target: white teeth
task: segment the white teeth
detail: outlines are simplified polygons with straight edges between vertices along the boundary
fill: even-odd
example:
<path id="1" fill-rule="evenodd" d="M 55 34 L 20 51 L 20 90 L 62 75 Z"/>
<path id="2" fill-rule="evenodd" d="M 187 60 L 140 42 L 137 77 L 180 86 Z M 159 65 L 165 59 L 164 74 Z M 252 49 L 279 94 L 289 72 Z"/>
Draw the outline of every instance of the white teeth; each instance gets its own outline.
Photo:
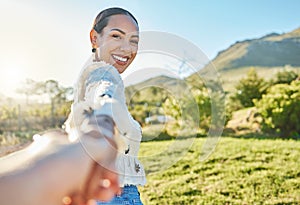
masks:
<path id="1" fill-rule="evenodd" d="M 113 55 L 114 58 L 120 61 L 125 62 L 127 61 L 127 58 L 125 58 L 115 55 Z"/>

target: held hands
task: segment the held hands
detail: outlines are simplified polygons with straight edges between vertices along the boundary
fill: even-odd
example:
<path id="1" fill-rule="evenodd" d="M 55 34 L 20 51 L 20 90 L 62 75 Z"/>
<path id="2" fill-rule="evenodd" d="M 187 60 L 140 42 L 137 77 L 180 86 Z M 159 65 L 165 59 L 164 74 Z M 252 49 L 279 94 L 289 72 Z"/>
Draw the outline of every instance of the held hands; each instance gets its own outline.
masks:
<path id="1" fill-rule="evenodd" d="M 120 192 L 117 173 L 115 171 L 115 161 L 117 153 L 117 146 L 114 139 L 114 122 L 110 117 L 103 115 L 100 115 L 90 118 L 88 124 L 92 129 L 85 133 L 75 142 L 69 142 L 67 133 L 60 131 L 50 131 L 40 136 L 36 136 L 34 142 L 29 146 L 22 150 L 0 159 L 0 204 L 4 204 L 17 205 L 21 204 L 26 205 L 38 205 L 42 204 L 57 205 L 67 204 L 72 205 L 86 205 L 95 204 L 95 199 L 103 201 L 108 200 Z M 105 129 L 105 135 L 101 133 L 101 129 Z"/>
<path id="2" fill-rule="evenodd" d="M 96 117 L 90 118 L 89 122 L 85 124 L 85 134 L 81 137 L 80 142 L 92 161 L 89 172 L 83 185 L 82 188 L 76 191 L 69 196 L 63 197 L 63 203 L 75 205 L 76 204 L 95 204 L 95 200 L 90 199 L 97 199 L 103 201 L 107 201 L 120 192 L 118 181 L 118 176 L 115 170 L 115 160 L 117 152 L 117 145 L 115 139 L 115 125 L 113 121 L 109 116 L 103 115 L 96 115 Z"/>

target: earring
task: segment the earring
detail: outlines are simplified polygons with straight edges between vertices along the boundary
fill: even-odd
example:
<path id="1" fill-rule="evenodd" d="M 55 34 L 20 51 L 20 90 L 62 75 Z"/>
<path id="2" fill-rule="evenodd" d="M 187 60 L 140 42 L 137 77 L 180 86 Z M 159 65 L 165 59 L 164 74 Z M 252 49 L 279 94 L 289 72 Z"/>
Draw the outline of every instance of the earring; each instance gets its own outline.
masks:
<path id="1" fill-rule="evenodd" d="M 98 53 L 98 49 L 96 48 L 92 48 L 92 53 L 94 53 L 94 57 L 93 62 L 100 62 L 100 59 Z"/>

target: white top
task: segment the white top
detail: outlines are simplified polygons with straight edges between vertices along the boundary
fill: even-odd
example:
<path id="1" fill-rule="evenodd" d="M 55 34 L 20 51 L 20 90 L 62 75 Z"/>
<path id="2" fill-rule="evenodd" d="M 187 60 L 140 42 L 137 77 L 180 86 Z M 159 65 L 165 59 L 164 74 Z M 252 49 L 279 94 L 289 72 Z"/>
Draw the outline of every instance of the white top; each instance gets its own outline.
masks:
<path id="1" fill-rule="evenodd" d="M 145 171 L 137 156 L 139 151 L 142 134 L 141 128 L 138 122 L 134 120 L 130 114 L 126 105 L 124 90 L 125 90 L 123 82 L 119 73 L 116 68 L 103 62 L 89 62 L 84 68 L 76 84 L 74 98 L 74 103 L 83 102 L 89 105 L 93 109 L 95 110 L 96 114 L 105 114 L 112 117 L 118 130 L 123 146 L 119 147 L 119 152 L 116 161 L 116 166 L 119 176 L 119 181 L 121 186 L 128 185 L 144 185 L 146 182 Z M 74 120 L 78 122 L 75 118 Z"/>

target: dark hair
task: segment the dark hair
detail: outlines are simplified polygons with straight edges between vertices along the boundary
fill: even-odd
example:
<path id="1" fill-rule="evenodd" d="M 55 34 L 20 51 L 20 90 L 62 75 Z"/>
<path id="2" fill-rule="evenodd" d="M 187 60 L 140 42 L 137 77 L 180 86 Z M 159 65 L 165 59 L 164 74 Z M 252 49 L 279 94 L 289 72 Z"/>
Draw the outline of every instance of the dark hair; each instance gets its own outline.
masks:
<path id="1" fill-rule="evenodd" d="M 128 11 L 124 9 L 117 7 L 111 7 L 113 8 L 108 8 L 100 12 L 95 19 L 93 26 L 93 28 L 97 33 L 101 33 L 104 27 L 106 27 L 108 23 L 110 15 L 111 16 L 121 14 L 129 16 L 136 22 L 136 23 L 138 27 L 138 23 L 135 17 Z"/>

